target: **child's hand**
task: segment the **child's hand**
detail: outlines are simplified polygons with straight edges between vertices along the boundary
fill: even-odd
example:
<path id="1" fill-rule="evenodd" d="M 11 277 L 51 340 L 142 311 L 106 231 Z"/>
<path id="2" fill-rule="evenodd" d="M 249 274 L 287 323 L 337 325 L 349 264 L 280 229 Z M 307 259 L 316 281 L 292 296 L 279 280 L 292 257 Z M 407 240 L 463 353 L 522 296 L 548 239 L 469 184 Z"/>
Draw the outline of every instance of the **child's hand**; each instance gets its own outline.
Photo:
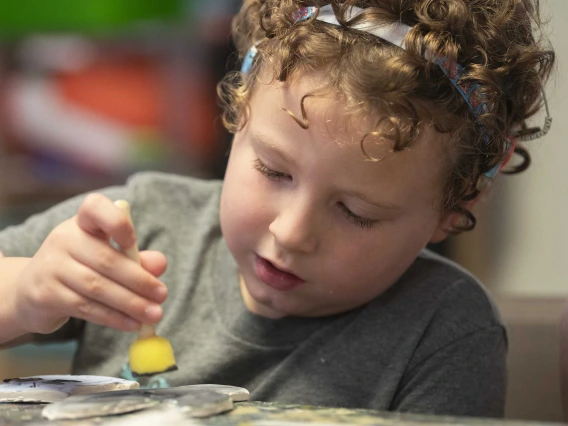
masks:
<path id="1" fill-rule="evenodd" d="M 110 246 L 110 237 L 122 247 L 130 247 L 136 243 L 135 232 L 126 212 L 115 206 L 111 200 L 100 194 L 90 194 L 83 201 L 76 216 L 62 223 L 51 232 L 35 255 L 16 278 L 15 315 L 27 333 L 49 333 L 58 329 L 71 317 L 79 318 L 98 324 L 126 331 L 135 331 L 141 323 L 155 324 L 162 318 L 161 304 L 167 296 L 167 288 L 156 278 L 165 271 L 167 264 L 165 257 L 160 252 L 140 252 L 141 266 Z"/>

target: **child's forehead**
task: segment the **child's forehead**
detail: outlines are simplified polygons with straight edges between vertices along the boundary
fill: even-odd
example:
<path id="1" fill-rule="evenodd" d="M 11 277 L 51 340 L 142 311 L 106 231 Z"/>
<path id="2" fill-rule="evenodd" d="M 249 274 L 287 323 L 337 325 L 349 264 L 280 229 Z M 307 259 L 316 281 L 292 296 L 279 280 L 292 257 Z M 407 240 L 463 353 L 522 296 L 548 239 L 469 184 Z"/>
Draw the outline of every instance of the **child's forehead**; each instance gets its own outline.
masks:
<path id="1" fill-rule="evenodd" d="M 261 82 L 257 83 L 251 99 L 252 113 L 272 113 L 273 117 L 271 122 L 290 121 L 290 113 L 299 118 L 306 117 L 311 125 L 327 132 L 341 143 L 348 143 L 352 141 L 360 141 L 362 136 L 376 128 L 377 119 L 384 114 L 376 108 L 373 112 L 362 100 L 350 99 L 342 92 L 335 88 L 324 70 L 315 70 L 311 72 L 295 73 L 283 82 L 277 81 Z"/>
<path id="2" fill-rule="evenodd" d="M 399 135 L 400 128 L 396 125 L 397 121 L 388 114 L 385 108 L 381 108 L 379 101 L 372 104 L 362 99 L 351 98 L 333 84 L 326 69 L 296 72 L 283 82 L 277 81 L 267 71 L 255 86 L 250 103 L 252 115 L 261 115 L 268 125 L 297 128 L 299 124 L 291 118 L 292 114 L 299 119 L 305 117 L 312 131 L 318 131 L 340 145 L 360 145 L 364 138 L 365 146 L 372 147 L 379 142 L 381 151 L 386 144 L 392 149 L 394 139 Z M 448 152 L 447 147 L 448 135 L 437 133 L 430 121 L 424 120 L 420 125 L 420 139 L 435 139 L 438 145 L 444 145 L 444 152 Z"/>
<path id="3" fill-rule="evenodd" d="M 329 93 L 304 99 L 305 115 L 309 124 L 308 128 L 304 129 L 290 116 L 289 111 L 297 117 L 302 117 L 301 100 L 312 86 L 312 82 L 317 82 L 317 76 L 312 75 L 305 79 L 285 83 L 275 82 L 259 86 L 251 102 L 251 115 L 249 136 L 267 149 L 274 147 L 285 151 L 289 150 L 291 156 L 295 155 L 294 148 L 299 141 L 307 144 L 320 153 L 322 161 L 327 158 L 326 154 L 339 148 L 336 152 L 343 157 L 342 167 L 353 166 L 363 173 L 367 170 L 370 174 L 400 172 L 411 175 L 424 172 L 420 179 L 429 179 L 435 175 L 436 187 L 444 179 L 443 175 L 449 168 L 449 162 L 441 139 L 433 128 L 426 126 L 421 135 L 409 149 L 394 153 L 392 135 L 396 133 L 390 121 L 385 120 L 382 125 L 377 127 L 377 121 L 382 117 L 386 117 L 384 113 L 365 114 L 365 110 L 352 111 L 347 108 L 344 98 Z"/>

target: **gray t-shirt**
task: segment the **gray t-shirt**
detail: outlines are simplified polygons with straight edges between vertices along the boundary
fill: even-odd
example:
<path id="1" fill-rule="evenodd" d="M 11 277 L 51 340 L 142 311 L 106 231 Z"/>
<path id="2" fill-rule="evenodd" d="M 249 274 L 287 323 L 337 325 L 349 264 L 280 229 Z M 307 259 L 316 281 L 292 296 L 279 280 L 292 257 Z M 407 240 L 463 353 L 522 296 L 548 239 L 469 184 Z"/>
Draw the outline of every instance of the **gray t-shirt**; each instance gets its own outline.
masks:
<path id="1" fill-rule="evenodd" d="M 171 386 L 199 383 L 213 383 L 240 386 L 250 389 L 253 400 L 445 414 L 501 417 L 503 413 L 506 376 L 506 333 L 492 303 L 480 284 L 461 268 L 425 250 L 390 289 L 364 306 L 343 314 L 319 318 L 288 318 L 273 320 L 257 316 L 246 309 L 240 296 L 237 268 L 221 234 L 219 223 L 219 201 L 222 182 L 204 181 L 158 173 L 143 173 L 133 176 L 124 187 L 113 187 L 101 191 L 113 199 L 124 198 L 130 201 L 140 249 L 161 250 L 167 257 L 170 265 L 162 278 L 169 288 L 169 296 L 164 305 L 164 315 L 157 332 L 171 341 L 180 370 L 162 375 Z M 39 342 L 79 338 L 79 346 L 74 360 L 73 373 L 118 376 L 128 359 L 128 347 L 136 335 L 73 320 L 51 335 L 37 335 Z M 33 256 L 52 228 L 77 212 L 82 196 L 70 200 L 28 220 L 22 225 L 5 229 L 0 234 L 0 249 L 8 256 Z"/>

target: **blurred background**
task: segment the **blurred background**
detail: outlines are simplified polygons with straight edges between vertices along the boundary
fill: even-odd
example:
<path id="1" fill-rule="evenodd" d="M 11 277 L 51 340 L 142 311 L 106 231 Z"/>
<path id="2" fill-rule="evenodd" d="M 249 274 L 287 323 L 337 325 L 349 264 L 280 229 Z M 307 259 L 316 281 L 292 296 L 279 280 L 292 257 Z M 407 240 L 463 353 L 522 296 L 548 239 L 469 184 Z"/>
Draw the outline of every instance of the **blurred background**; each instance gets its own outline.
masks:
<path id="1" fill-rule="evenodd" d="M 226 71 L 238 67 L 229 34 L 231 16 L 240 8 L 239 0 L 28 0 L 21 2 L 0 1 L 0 228 L 20 222 L 30 215 L 73 195 L 124 181 L 128 175 L 140 170 L 159 170 L 207 178 L 223 178 L 230 138 L 222 127 L 214 88 Z M 564 143 L 561 123 L 567 106 L 568 85 L 564 78 L 564 58 L 568 58 L 568 29 L 563 20 L 568 14 L 568 2 L 561 0 L 540 1 L 544 18 L 549 19 L 548 34 L 557 53 L 558 69 L 547 91 L 554 122 L 550 135 L 529 144 L 534 166 L 520 176 L 500 176 L 487 200 L 477 210 L 479 222 L 476 231 L 453 238 L 433 249 L 455 260 L 479 276 L 497 302 L 509 330 L 510 350 L 509 358 L 510 378 L 506 417 L 519 419 L 560 420 L 557 327 L 566 294 L 568 222 L 561 221 L 562 212 L 568 210 L 568 173 L 561 161 L 568 157 L 568 145 Z M 32 344 L 0 352 L 0 378 L 68 372 L 74 344 L 37 347 Z M 534 120 L 541 125 L 543 116 Z"/>

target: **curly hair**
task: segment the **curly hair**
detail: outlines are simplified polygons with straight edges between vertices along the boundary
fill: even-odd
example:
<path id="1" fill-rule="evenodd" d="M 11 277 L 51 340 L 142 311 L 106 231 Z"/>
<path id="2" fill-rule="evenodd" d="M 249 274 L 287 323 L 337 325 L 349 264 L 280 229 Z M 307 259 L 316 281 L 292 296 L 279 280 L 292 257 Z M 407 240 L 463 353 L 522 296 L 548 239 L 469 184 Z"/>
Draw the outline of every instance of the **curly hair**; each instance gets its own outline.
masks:
<path id="1" fill-rule="evenodd" d="M 392 139 L 394 152 L 410 147 L 426 124 L 446 135 L 451 147 L 451 167 L 443 189 L 442 206 L 445 212 L 458 212 L 463 219 L 450 230 L 455 233 L 475 228 L 476 218 L 467 208 L 467 202 L 479 196 L 483 175 L 505 159 L 508 136 L 517 137 L 536 132 L 524 123 L 542 107 L 542 91 L 554 65 L 555 55 L 542 35 L 538 4 L 528 0 L 246 0 L 233 22 L 233 37 L 241 57 L 256 43 L 259 51 L 249 74 L 229 73 L 217 87 L 224 113 L 223 120 L 228 131 L 236 132 L 245 125 L 250 114 L 248 102 L 262 71 L 271 70 L 276 80 L 285 81 L 296 72 L 325 69 L 329 78 L 324 89 L 305 94 L 302 100 L 302 117 L 295 120 L 305 127 L 308 123 L 303 104 L 305 98 L 329 91 L 341 94 L 347 105 L 355 114 L 377 115 L 376 129 L 371 135 Z M 426 58 L 426 52 L 434 52 L 463 67 L 462 81 L 479 83 L 488 110 L 476 119 L 465 101 L 438 67 Z M 400 22 L 413 28 L 406 36 L 404 50 L 370 34 L 351 28 L 356 23 L 381 24 Z M 328 25 L 313 18 L 296 24 L 291 16 L 301 7 L 328 5 L 332 5 L 341 26 Z M 522 162 L 505 173 L 516 173 L 526 169 L 531 161 L 528 152 L 517 143 L 514 151 L 522 157 Z M 352 6 L 363 8 L 364 12 L 349 22 L 345 17 Z M 361 147 L 366 156 L 363 137 Z"/>

